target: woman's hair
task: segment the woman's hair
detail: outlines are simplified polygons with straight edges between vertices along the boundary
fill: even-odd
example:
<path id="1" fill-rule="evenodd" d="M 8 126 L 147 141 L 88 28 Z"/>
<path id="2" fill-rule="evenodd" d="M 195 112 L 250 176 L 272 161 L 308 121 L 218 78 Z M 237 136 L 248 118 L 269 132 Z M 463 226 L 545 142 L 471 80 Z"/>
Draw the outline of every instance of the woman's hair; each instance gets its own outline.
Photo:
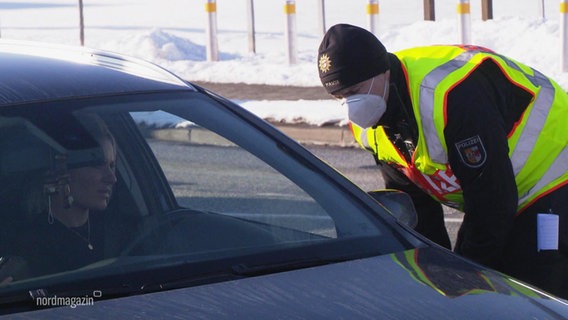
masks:
<path id="1" fill-rule="evenodd" d="M 91 113 L 83 113 L 77 115 L 77 117 L 83 126 L 97 143 L 100 145 L 106 140 L 111 142 L 112 146 L 116 149 L 116 142 L 114 137 L 111 133 L 106 124 L 97 114 Z"/>
<path id="2" fill-rule="evenodd" d="M 66 157 L 59 157 L 53 154 L 53 165 L 49 170 L 32 174 L 25 191 L 28 195 L 24 203 L 24 209 L 30 219 L 37 215 L 47 212 L 49 204 L 49 195 L 64 192 L 66 187 L 68 191 L 68 176 L 67 165 L 65 162 Z M 97 115 L 93 113 L 82 113 L 77 115 L 77 120 L 89 135 L 88 138 L 93 140 L 101 147 L 105 141 L 110 141 L 114 151 L 116 154 L 116 142 L 114 137 L 103 120 Z M 78 135 L 72 134 L 75 140 Z M 74 142 L 78 144 L 83 144 L 79 141 Z"/>

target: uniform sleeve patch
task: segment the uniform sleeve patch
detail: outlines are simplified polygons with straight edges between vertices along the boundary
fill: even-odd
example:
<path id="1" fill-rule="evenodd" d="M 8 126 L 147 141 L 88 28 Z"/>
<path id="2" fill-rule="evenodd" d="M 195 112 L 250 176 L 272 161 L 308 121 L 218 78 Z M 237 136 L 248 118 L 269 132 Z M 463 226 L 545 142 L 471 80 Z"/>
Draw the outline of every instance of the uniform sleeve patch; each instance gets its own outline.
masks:
<path id="1" fill-rule="evenodd" d="M 477 134 L 476 136 L 466 139 L 456 143 L 455 145 L 463 163 L 467 166 L 473 168 L 478 168 L 482 166 L 485 162 L 487 157 L 485 148 L 481 139 Z"/>

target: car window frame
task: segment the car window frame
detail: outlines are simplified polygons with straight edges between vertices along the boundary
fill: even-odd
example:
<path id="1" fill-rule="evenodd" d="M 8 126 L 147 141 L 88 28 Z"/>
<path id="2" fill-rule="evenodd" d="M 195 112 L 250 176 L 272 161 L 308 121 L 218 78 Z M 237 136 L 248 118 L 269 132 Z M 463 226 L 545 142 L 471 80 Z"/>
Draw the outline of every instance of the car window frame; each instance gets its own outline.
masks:
<path id="1" fill-rule="evenodd" d="M 383 232 L 385 243 L 375 245 L 386 248 L 383 254 L 417 247 L 416 239 L 411 236 L 404 236 L 403 231 L 393 218 L 379 205 L 361 190 L 348 182 L 342 183 L 342 179 L 347 180 L 340 174 L 296 143 L 271 126 L 245 110 L 224 100 L 218 100 L 202 93 L 190 92 L 170 92 L 164 93 L 139 94 L 98 98 L 80 99 L 69 101 L 56 101 L 42 104 L 42 108 L 61 108 L 62 112 L 88 112 L 95 109 L 105 120 L 109 120 L 109 129 L 120 136 L 121 131 L 116 131 L 125 120 L 115 116 L 128 110 L 145 111 L 152 111 L 158 109 L 154 106 L 144 108 L 140 106 L 151 101 L 178 101 L 183 105 L 179 108 L 187 108 L 187 99 L 199 99 L 237 119 L 243 120 L 245 125 L 257 134 L 262 135 L 267 142 L 289 155 L 290 159 L 307 170 L 311 170 L 322 179 L 326 180 L 330 188 L 334 188 L 336 193 L 341 192 L 352 203 L 356 206 L 361 214 Z M 148 152 L 138 161 L 133 161 L 128 157 L 141 157 L 135 152 L 137 148 L 130 150 L 120 150 L 133 168 L 128 168 L 132 172 L 144 195 L 152 199 L 148 211 L 155 213 L 164 213 L 178 208 L 174 201 L 164 201 L 164 197 L 171 200 L 173 195 L 165 177 L 152 153 Z M 125 127 L 125 132 L 138 138 L 133 139 L 133 145 L 140 144 L 140 149 L 149 148 L 141 137 L 137 137 L 138 131 L 133 128 Z M 153 166 L 160 170 L 150 171 L 157 176 L 144 178 L 147 182 L 137 181 L 145 175 L 135 174 Z M 152 185 L 151 181 L 156 179 L 162 182 L 158 185 L 153 185 L 159 192 L 148 192 L 146 185 Z M 37 104 L 31 104 L 25 107 L 37 108 Z"/>

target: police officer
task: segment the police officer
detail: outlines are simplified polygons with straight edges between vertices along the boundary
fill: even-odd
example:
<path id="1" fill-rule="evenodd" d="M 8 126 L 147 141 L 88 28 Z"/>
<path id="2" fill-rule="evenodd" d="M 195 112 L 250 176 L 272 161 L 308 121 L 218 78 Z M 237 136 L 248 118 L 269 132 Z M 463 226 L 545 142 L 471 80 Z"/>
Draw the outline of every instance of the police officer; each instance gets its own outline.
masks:
<path id="1" fill-rule="evenodd" d="M 536 70 L 485 48 L 472 46 L 433 46 L 413 48 L 390 54 L 373 34 L 356 26 L 340 24 L 330 28 L 322 40 L 318 54 L 319 75 L 325 90 L 340 100 L 347 109 L 353 135 L 358 143 L 373 154 L 385 180 L 385 187 L 403 190 L 411 195 L 417 208 L 419 221 L 416 230 L 441 245 L 450 248 L 450 241 L 444 225 L 442 203 L 465 212 L 454 251 L 466 257 L 568 299 L 568 94 L 556 83 Z"/>

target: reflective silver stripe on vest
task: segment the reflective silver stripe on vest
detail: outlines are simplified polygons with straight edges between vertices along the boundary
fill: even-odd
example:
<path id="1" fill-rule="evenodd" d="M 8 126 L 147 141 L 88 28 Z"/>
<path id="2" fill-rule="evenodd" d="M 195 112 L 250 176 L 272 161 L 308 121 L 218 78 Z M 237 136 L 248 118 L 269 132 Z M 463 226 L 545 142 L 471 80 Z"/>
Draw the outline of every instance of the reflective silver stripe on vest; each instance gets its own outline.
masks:
<path id="1" fill-rule="evenodd" d="M 555 89 L 550 80 L 541 73 L 533 69 L 535 76 L 526 75 L 527 79 L 532 82 L 534 86 L 540 86 L 541 90 L 537 96 L 532 110 L 511 157 L 512 164 L 515 176 L 521 171 L 533 149 L 540 134 L 541 129 L 543 128 L 554 101 Z M 525 193 L 519 196 L 519 205 L 550 183 L 563 175 L 568 169 L 568 149 L 564 148 L 545 173 L 534 186 Z M 520 71 L 519 67 L 508 60 L 505 60 L 509 66 Z"/>
<path id="2" fill-rule="evenodd" d="M 550 167 L 539 181 L 527 192 L 525 194 L 519 195 L 519 200 L 518 204 L 520 205 L 526 200 L 533 195 L 539 191 L 544 187 L 553 181 L 561 176 L 568 171 L 568 148 L 565 147 L 562 151 L 557 157 Z"/>
<path id="3" fill-rule="evenodd" d="M 521 171 L 534 147 L 541 130 L 543 128 L 553 103 L 555 90 L 550 80 L 541 73 L 533 69 L 535 76 L 525 74 L 526 78 L 535 86 L 540 86 L 541 90 L 535 100 L 534 105 L 525 126 L 522 131 L 517 144 L 511 156 L 511 160 L 515 176 Z M 509 67 L 522 72 L 518 66 L 506 58 L 502 57 Z"/>
<path id="4" fill-rule="evenodd" d="M 448 157 L 439 139 L 435 126 L 435 122 L 433 118 L 434 114 L 434 90 L 440 82 L 452 72 L 464 66 L 473 56 L 480 51 L 466 51 L 457 56 L 453 59 L 446 63 L 437 67 L 425 76 L 420 87 L 420 116 L 422 120 L 425 141 L 430 157 L 435 163 L 444 164 L 448 163 Z"/>
<path id="5" fill-rule="evenodd" d="M 370 130 L 368 127 L 367 129 L 363 129 L 361 132 L 361 141 L 363 145 L 367 148 L 371 148 L 370 144 L 368 140 L 368 131 Z"/>
<path id="6" fill-rule="evenodd" d="M 432 70 L 422 81 L 420 92 L 420 110 L 427 148 L 431 158 L 434 162 L 443 164 L 447 163 L 447 154 L 443 148 L 435 127 L 435 122 L 433 118 L 434 110 L 434 90 L 439 83 L 441 81 L 452 72 L 462 67 L 476 54 L 481 51 L 466 51 L 456 57 L 452 60 Z M 535 105 L 528 120 L 527 125 L 523 131 L 519 140 L 522 144 L 517 145 L 512 157 L 513 166 L 515 175 L 521 170 L 534 146 L 539 133 L 546 120 L 546 117 L 552 105 L 554 97 L 554 88 L 547 77 L 533 68 L 534 76 L 525 74 L 526 77 L 533 85 L 541 87 L 541 91 L 536 98 Z M 505 57 L 498 55 L 511 68 L 524 73 L 517 65 Z"/>
<path id="7" fill-rule="evenodd" d="M 360 144 L 366 148 L 371 148 L 371 147 L 368 140 L 368 136 L 367 136 L 369 128 L 365 129 L 362 129 L 360 134 L 359 141 L 360 139 Z M 375 151 L 376 153 L 376 150 Z"/>
<path id="8" fill-rule="evenodd" d="M 535 74 L 532 76 L 525 73 L 525 77 L 534 85 L 541 88 L 535 100 L 534 105 L 530 113 L 526 123 L 511 156 L 511 160 L 515 176 L 521 171 L 534 148 L 537 140 L 544 125 L 554 102 L 555 90 L 553 85 L 547 77 L 535 69 L 531 69 Z M 537 183 L 525 193 L 519 196 L 518 203 L 520 205 L 526 200 L 538 192 L 547 185 L 562 176 L 568 169 L 568 149 L 564 148 Z M 508 66 L 516 70 L 524 73 L 517 65 L 508 59 L 501 56 Z"/>
<path id="9" fill-rule="evenodd" d="M 547 77 L 538 71 L 533 69 L 534 75 L 526 74 L 517 64 L 503 56 L 497 54 L 509 67 L 522 73 L 532 84 L 541 89 L 536 98 L 532 109 L 511 156 L 511 160 L 515 176 L 521 171 L 534 148 L 541 131 L 554 102 L 555 88 Z M 432 161 L 443 164 L 447 163 L 448 156 L 443 147 L 436 130 L 433 117 L 434 113 L 434 89 L 444 78 L 454 71 L 464 66 L 479 51 L 473 50 L 464 52 L 448 62 L 432 70 L 422 81 L 420 91 L 420 111 L 426 144 Z M 537 184 L 524 194 L 519 195 L 519 205 L 544 187 L 568 171 L 568 148 L 565 148 L 544 174 Z"/>

